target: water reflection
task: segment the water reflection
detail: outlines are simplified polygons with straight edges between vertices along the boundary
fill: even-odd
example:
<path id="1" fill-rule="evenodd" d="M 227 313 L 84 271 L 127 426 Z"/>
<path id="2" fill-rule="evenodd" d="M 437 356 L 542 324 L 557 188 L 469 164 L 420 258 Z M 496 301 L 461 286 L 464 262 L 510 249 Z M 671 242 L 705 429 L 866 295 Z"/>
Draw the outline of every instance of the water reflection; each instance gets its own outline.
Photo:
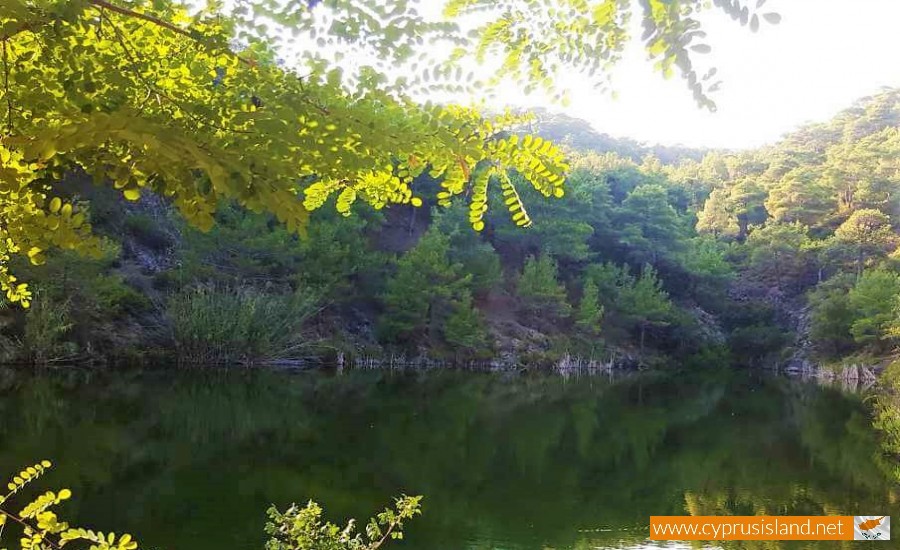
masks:
<path id="1" fill-rule="evenodd" d="M 27 377 L 0 370 L 0 468 L 6 472 L 38 458 L 50 457 L 59 465 L 47 483 L 70 486 L 76 493 L 66 512 L 100 529 L 128 530 L 140 536 L 146 548 L 260 549 L 265 506 L 315 497 L 335 517 L 366 516 L 399 492 L 426 495 L 424 516 L 410 524 L 404 549 L 658 548 L 646 542 L 648 515 L 713 514 L 898 514 L 897 485 L 886 478 L 876 459 L 879 448 L 861 397 L 807 383 L 727 371 L 677 375 L 652 374 L 618 380 L 439 372 L 400 375 L 382 372 L 352 372 L 339 377 L 318 373 L 212 372 L 91 374 L 77 371 Z M 730 543 L 726 548 L 817 548 L 819 543 Z"/>

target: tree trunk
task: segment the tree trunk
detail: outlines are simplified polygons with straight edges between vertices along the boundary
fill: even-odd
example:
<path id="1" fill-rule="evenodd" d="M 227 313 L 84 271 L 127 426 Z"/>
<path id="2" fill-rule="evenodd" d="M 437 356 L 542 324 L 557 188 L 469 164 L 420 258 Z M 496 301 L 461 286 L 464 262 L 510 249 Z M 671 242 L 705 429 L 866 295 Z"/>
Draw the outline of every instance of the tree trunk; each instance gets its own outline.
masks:
<path id="1" fill-rule="evenodd" d="M 640 352 L 642 356 L 644 353 L 645 338 L 646 326 L 646 322 L 641 321 L 640 326 Z"/>
<path id="2" fill-rule="evenodd" d="M 864 256 L 862 250 L 859 250 L 857 257 L 856 268 L 856 281 L 858 282 L 860 279 L 862 274 L 864 261 Z"/>
<path id="3" fill-rule="evenodd" d="M 418 208 L 412 207 L 411 210 L 411 214 L 409 219 L 408 230 L 408 235 L 412 235 L 415 227 L 416 217 Z"/>

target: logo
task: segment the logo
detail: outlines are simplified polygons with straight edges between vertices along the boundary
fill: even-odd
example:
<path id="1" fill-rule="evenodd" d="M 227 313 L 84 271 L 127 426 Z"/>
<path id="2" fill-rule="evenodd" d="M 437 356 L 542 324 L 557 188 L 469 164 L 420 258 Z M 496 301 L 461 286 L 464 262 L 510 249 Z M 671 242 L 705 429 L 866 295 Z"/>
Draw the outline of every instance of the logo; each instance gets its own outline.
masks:
<path id="1" fill-rule="evenodd" d="M 890 540 L 890 517 L 886 516 L 854 516 L 854 540 Z"/>

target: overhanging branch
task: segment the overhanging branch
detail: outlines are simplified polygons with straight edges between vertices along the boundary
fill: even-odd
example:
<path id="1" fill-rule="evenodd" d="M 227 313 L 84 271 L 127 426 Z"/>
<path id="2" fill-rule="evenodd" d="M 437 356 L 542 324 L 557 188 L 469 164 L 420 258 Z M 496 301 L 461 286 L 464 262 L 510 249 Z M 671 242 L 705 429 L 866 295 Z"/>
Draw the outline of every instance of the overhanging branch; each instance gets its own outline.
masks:
<path id="1" fill-rule="evenodd" d="M 151 15 L 119 6 L 105 0 L 88 0 L 89 3 L 99 8 L 109 10 L 118 14 L 143 20 L 189 38 L 199 43 L 203 43 L 193 33 L 168 21 Z M 243 63 L 254 68 L 257 65 L 255 61 L 246 58 L 226 49 L 225 51 L 234 56 Z"/>

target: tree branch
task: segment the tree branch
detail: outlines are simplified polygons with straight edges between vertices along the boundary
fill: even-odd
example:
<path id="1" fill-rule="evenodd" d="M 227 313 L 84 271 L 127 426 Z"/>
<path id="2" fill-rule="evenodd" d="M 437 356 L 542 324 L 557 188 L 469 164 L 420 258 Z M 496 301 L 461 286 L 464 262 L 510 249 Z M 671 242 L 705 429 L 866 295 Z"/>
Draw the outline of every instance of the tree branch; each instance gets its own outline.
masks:
<path id="1" fill-rule="evenodd" d="M 28 523 L 21 518 L 12 513 L 8 512 L 0 507 L 0 513 L 15 522 L 19 524 L 24 528 L 28 528 L 36 531 L 40 531 L 33 526 Z M 43 539 L 43 542 L 47 543 L 53 548 L 59 550 L 60 548 L 59 544 L 45 536 Z M 1 529 L 0 533 L 2 533 Z"/>
<path id="2" fill-rule="evenodd" d="M 93 5 L 124 15 L 144 20 L 172 31 L 190 38 L 194 39 L 190 32 L 169 22 L 159 18 L 118 6 L 104 0 L 87 0 Z"/>
<path id="3" fill-rule="evenodd" d="M 37 27 L 47 23 L 49 21 L 42 19 L 38 19 L 24 23 L 2 35 L 0 35 L 0 40 L 5 41 L 19 33 L 31 30 L 33 30 Z"/>
<path id="4" fill-rule="evenodd" d="M 7 133 L 12 135 L 13 129 L 13 112 L 12 99 L 9 90 L 9 72 L 8 49 L 7 40 L 3 40 L 2 47 L 2 56 L 4 68 L 4 94 L 7 105 Z"/>
<path id="5" fill-rule="evenodd" d="M 148 98 L 153 94 L 166 100 L 190 118 L 199 124 L 208 126 L 217 130 L 236 133 L 247 134 L 251 134 L 255 132 L 224 127 L 198 116 L 183 106 L 174 98 L 160 90 L 143 76 L 135 57 L 125 42 L 125 38 L 120 30 L 114 22 L 101 13 L 101 17 L 106 18 L 108 24 L 112 27 L 116 40 L 122 49 L 131 67 L 132 71 L 139 80 L 144 84 L 148 91 Z M 144 103 L 146 105 L 146 97 Z"/>
<path id="6" fill-rule="evenodd" d="M 143 20 L 171 31 L 189 38 L 201 44 L 203 43 L 194 34 L 187 30 L 172 23 L 145 13 L 139 12 L 113 4 L 105 0 L 87 0 L 90 4 L 103 9 L 107 9 L 118 14 Z M 226 49 L 225 51 L 236 57 L 241 62 L 251 67 L 256 67 L 257 63 L 254 61 L 236 54 L 236 53 Z"/>

